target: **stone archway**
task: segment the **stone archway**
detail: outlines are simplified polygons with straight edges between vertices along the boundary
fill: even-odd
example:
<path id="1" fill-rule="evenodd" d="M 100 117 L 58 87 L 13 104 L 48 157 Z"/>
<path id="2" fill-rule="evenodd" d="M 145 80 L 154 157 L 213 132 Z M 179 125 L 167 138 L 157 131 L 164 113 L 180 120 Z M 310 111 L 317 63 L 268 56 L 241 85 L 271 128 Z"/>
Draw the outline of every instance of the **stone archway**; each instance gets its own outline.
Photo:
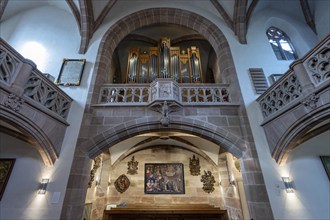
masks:
<path id="1" fill-rule="evenodd" d="M 98 54 L 95 66 L 94 73 L 92 80 L 94 86 L 90 89 L 92 96 L 89 102 L 94 103 L 97 101 L 100 89 L 100 88 L 106 81 L 106 75 L 111 71 L 112 59 L 113 54 L 117 46 L 125 36 L 137 29 L 147 26 L 161 24 L 172 24 L 192 29 L 200 34 L 210 43 L 214 50 L 219 64 L 222 80 L 231 85 L 231 90 L 234 91 L 239 88 L 238 81 L 233 60 L 229 46 L 229 45 L 222 31 L 214 24 L 198 14 L 180 9 L 168 8 L 152 8 L 139 11 L 125 17 L 110 27 L 103 37 L 99 47 Z M 233 101 L 242 100 L 238 97 L 241 95 L 236 92 L 232 96 Z"/>
<path id="2" fill-rule="evenodd" d="M 322 133 L 330 128 L 330 124 L 325 122 L 329 121 L 330 111 L 330 105 L 325 105 L 321 107 L 306 115 L 298 120 L 293 124 L 287 130 L 278 142 L 274 150 L 273 154 L 273 158 L 280 164 L 285 163 L 291 151 L 300 144 Z"/>
<path id="3" fill-rule="evenodd" d="M 43 161 L 46 166 L 52 166 L 58 157 L 58 155 L 54 147 L 48 137 L 43 130 L 38 127 L 34 122 L 27 118 L 25 118 L 18 114 L 16 114 L 9 110 L 3 108 L 0 112 L 0 121 L 2 120 L 13 126 L 17 129 L 22 132 L 22 135 L 27 137 L 27 141 L 33 145 L 38 151 Z"/>
<path id="4" fill-rule="evenodd" d="M 252 135 L 247 118 L 229 45 L 221 30 L 214 24 L 200 15 L 185 10 L 170 8 L 152 8 L 139 11 L 123 18 L 108 29 L 101 41 L 96 62 L 86 107 L 83 121 L 87 122 L 82 124 L 77 144 L 61 215 L 61 219 L 81 219 L 91 164 L 91 159 L 99 154 L 111 144 L 117 143 L 135 134 L 165 129 L 159 125 L 159 117 L 151 116 L 138 117 L 132 120 L 122 121 L 118 126 L 110 125 L 108 127 L 100 125 L 91 126 L 90 122 L 95 121 L 96 124 L 102 121 L 102 114 L 109 114 L 104 112 L 98 112 L 99 108 L 93 106 L 98 100 L 100 88 L 106 81 L 106 76 L 111 70 L 112 56 L 117 46 L 123 38 L 131 32 L 142 27 L 159 24 L 173 24 L 190 28 L 204 36 L 215 50 L 223 81 L 230 84 L 230 91 L 233 95 L 231 100 L 240 104 L 235 111 L 240 122 L 241 136 L 236 136 L 224 128 L 210 124 L 204 121 L 187 119 L 190 117 L 178 117 L 171 126 L 175 130 L 196 134 L 201 137 L 210 138 L 214 143 L 223 144 L 228 151 L 241 158 L 242 173 L 251 217 L 255 219 L 269 219 L 273 218 L 267 194 L 254 144 Z M 231 112 L 225 110 L 229 115 Z"/>
<path id="5" fill-rule="evenodd" d="M 210 141 L 220 146 L 237 157 L 240 158 L 246 149 L 246 145 L 245 141 L 233 134 L 223 129 L 206 122 L 201 121 L 188 118 L 183 121 L 180 117 L 172 117 L 170 125 L 167 127 L 163 127 L 157 118 L 146 118 L 142 120 L 137 119 L 129 121 L 115 127 L 108 129 L 94 137 L 91 137 L 91 140 L 97 140 L 101 136 L 102 138 L 96 142 L 85 142 L 84 146 L 89 157 L 94 158 L 112 146 L 123 140 L 133 137 L 137 135 L 157 131 L 175 131 L 195 135 Z"/>

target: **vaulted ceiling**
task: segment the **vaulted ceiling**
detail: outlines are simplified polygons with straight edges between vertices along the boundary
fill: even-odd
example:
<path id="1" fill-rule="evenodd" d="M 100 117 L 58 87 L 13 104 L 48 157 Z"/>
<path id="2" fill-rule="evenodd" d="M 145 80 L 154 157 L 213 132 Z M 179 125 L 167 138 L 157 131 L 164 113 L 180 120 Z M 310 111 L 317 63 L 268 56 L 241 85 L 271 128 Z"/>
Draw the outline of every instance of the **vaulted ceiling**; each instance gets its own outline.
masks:
<path id="1" fill-rule="evenodd" d="M 81 39 L 79 53 L 84 54 L 88 49 L 89 43 L 95 32 L 117 11 L 123 10 L 136 7 L 142 4 L 147 4 L 151 7 L 175 7 L 188 2 L 181 0 L 169 0 L 165 1 L 149 0 L 124 1 L 120 0 L 62 0 L 26 0 L 22 1 L 12 0 L 1 0 L 0 5 L 0 19 L 5 20 L 21 12 L 29 10 L 38 7 L 47 6 L 51 6 L 63 9 L 73 14 L 80 31 Z M 268 1 L 250 0 L 197 0 L 192 2 L 198 7 L 205 8 L 218 16 L 233 32 L 237 37 L 238 41 L 242 44 L 247 44 L 246 35 L 251 18 L 256 11 L 267 8 L 271 8 L 288 13 L 292 13 L 292 9 L 300 8 L 301 10 L 295 13 L 298 19 L 305 19 L 305 21 L 312 29 L 315 33 L 314 15 L 312 14 L 313 2 L 306 0 L 295 1 L 275 0 Z M 286 7 L 282 7 L 285 1 Z"/>

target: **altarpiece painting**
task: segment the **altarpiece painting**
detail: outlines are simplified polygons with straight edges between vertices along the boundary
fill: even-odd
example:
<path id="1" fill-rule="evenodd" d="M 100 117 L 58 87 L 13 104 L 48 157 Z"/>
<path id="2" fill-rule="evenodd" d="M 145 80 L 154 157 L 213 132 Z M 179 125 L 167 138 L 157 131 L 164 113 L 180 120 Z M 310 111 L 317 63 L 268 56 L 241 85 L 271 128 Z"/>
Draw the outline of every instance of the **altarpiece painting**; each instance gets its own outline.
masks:
<path id="1" fill-rule="evenodd" d="M 145 194 L 185 194 L 184 181 L 184 173 L 183 164 L 179 163 L 145 163 Z"/>

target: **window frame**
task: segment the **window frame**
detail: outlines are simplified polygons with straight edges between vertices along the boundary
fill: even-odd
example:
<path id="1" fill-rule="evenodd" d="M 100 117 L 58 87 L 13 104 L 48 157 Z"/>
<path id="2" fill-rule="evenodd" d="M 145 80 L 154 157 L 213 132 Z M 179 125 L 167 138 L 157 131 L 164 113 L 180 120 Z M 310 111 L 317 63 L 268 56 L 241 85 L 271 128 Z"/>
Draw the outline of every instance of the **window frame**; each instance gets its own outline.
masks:
<path id="1" fill-rule="evenodd" d="M 269 42 L 277 59 L 280 60 L 294 60 L 298 58 L 296 51 L 290 39 L 285 32 L 276 27 L 272 26 L 267 29 L 266 34 L 268 38 L 268 42 Z M 286 53 L 286 51 L 290 53 L 291 52 L 284 49 L 281 41 L 282 40 L 286 43 L 287 43 L 290 48 L 292 52 L 292 57 L 294 58 L 289 57 Z M 274 47 L 276 47 L 272 41 L 276 43 L 277 44 L 278 54 L 275 50 Z"/>

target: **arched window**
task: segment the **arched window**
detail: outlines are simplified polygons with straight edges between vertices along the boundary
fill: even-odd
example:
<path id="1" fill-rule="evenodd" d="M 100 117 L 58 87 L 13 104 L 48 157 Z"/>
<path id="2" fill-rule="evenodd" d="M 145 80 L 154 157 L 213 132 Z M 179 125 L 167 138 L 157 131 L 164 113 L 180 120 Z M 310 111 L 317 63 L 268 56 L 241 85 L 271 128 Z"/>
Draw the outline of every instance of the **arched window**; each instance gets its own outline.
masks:
<path id="1" fill-rule="evenodd" d="M 294 49 L 292 44 L 288 36 L 281 30 L 275 27 L 270 27 L 267 31 L 267 36 L 275 54 L 278 60 L 293 60 L 297 59 L 297 56 Z"/>

